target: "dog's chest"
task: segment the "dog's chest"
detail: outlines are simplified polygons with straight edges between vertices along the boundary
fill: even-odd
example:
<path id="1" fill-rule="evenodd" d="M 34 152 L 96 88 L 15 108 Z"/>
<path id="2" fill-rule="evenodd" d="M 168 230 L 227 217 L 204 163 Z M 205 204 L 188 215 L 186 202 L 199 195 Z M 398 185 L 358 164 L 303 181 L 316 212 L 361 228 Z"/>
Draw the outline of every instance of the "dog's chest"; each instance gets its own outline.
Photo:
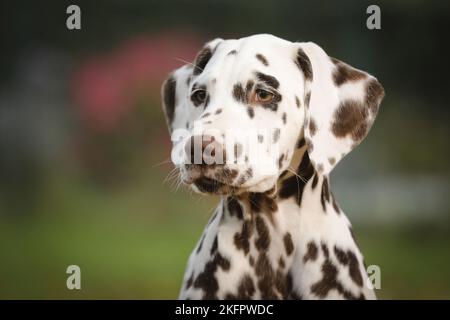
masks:
<path id="1" fill-rule="evenodd" d="M 283 299 L 290 298 L 292 290 L 292 278 L 290 272 L 294 254 L 294 246 L 295 240 L 293 230 L 296 226 L 295 220 L 285 221 L 277 215 L 277 211 L 247 215 L 244 208 L 242 213 L 233 206 L 236 204 L 224 202 L 220 205 L 204 232 L 197 246 L 192 253 L 189 260 L 182 289 L 179 298 L 202 299 Z"/>

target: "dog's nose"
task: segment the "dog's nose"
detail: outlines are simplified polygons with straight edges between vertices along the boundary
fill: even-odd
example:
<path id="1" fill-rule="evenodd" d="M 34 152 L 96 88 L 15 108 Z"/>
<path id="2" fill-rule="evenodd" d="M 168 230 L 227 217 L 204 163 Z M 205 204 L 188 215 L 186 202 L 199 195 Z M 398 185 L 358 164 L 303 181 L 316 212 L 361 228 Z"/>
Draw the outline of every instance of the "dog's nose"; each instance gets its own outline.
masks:
<path id="1" fill-rule="evenodd" d="M 225 160 L 225 150 L 222 144 L 217 141 L 213 136 L 207 135 L 196 135 L 190 137 L 187 141 L 185 145 L 185 151 L 188 161 L 192 164 L 212 165 L 213 164 L 223 164 Z"/>

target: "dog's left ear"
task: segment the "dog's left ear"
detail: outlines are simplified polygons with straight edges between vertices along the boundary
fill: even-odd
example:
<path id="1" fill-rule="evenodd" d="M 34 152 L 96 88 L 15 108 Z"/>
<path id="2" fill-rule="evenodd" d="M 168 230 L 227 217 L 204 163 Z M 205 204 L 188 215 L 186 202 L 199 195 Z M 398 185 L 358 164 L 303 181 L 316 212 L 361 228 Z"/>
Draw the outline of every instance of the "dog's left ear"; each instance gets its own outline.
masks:
<path id="1" fill-rule="evenodd" d="M 324 174 L 328 174 L 340 160 L 365 138 L 375 119 L 381 101 L 384 96 L 384 89 L 376 78 L 327 55 L 324 50 L 314 43 L 296 43 L 295 62 L 304 74 L 305 86 L 304 105 L 305 114 L 304 135 L 308 148 L 309 156 L 316 170 Z"/>

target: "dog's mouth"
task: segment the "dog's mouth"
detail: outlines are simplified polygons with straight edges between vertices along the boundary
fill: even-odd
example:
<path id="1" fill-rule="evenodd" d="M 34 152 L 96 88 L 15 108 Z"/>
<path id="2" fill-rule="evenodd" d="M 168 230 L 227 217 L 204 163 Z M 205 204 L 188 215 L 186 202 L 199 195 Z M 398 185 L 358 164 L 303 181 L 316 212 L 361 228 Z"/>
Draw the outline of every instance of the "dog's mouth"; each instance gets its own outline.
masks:
<path id="1" fill-rule="evenodd" d="M 193 183 L 198 189 L 200 192 L 209 193 L 220 193 L 220 191 L 226 187 L 226 185 L 218 180 L 206 177 L 203 177 L 196 179 Z"/>

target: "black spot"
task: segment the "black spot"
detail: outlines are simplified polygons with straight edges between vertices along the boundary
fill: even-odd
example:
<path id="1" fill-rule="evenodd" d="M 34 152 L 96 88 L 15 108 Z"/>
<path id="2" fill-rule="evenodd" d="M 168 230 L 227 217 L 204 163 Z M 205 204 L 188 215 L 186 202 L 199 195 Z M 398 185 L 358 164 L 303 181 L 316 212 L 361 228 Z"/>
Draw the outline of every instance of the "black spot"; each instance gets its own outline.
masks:
<path id="1" fill-rule="evenodd" d="M 287 120 L 287 116 L 285 112 L 282 114 L 282 118 L 283 124 L 286 124 Z"/>
<path id="2" fill-rule="evenodd" d="M 231 50 L 230 53 L 229 51 L 227 55 L 236 55 L 237 53 L 237 51 L 235 50 Z"/>

